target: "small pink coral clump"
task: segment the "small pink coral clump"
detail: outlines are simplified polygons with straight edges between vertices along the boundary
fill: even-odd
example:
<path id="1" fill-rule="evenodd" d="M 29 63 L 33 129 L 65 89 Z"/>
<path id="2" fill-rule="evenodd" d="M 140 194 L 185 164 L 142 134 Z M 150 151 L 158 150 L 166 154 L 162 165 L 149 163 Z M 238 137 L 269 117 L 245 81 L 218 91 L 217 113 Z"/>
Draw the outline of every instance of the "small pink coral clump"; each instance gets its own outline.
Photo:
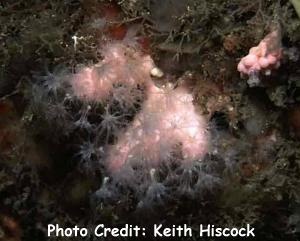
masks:
<path id="1" fill-rule="evenodd" d="M 102 51 L 104 58 L 101 62 L 94 66 L 85 68 L 79 71 L 71 80 L 71 85 L 75 96 L 88 100 L 97 101 L 102 101 L 106 100 L 113 90 L 114 86 L 120 84 L 132 87 L 146 83 L 150 78 L 150 72 L 154 67 L 154 63 L 150 56 L 142 54 L 138 49 L 138 48 L 132 45 L 130 46 L 124 43 L 118 42 L 106 44 Z"/>
<path id="2" fill-rule="evenodd" d="M 257 80 L 258 79 L 257 75 L 261 72 L 267 75 L 269 75 L 273 69 L 277 69 L 280 65 L 280 61 L 282 56 L 281 37 L 279 30 L 274 30 L 269 34 L 260 42 L 258 46 L 251 48 L 248 55 L 242 58 L 237 67 L 238 71 L 242 74 L 248 75 L 250 78 L 256 76 Z"/>
<path id="3" fill-rule="evenodd" d="M 112 172 L 116 172 L 125 164 L 143 161 L 151 165 L 156 165 L 163 161 L 169 160 L 176 147 L 181 151 L 184 161 L 190 161 L 201 158 L 208 152 L 208 136 L 206 123 L 203 117 L 197 113 L 193 103 L 193 98 L 186 88 L 182 86 L 175 89 L 165 88 L 158 88 L 153 83 L 149 85 L 147 92 L 148 98 L 144 103 L 141 111 L 135 118 L 131 126 L 120 137 L 117 143 L 110 149 L 107 161 L 108 169 Z"/>

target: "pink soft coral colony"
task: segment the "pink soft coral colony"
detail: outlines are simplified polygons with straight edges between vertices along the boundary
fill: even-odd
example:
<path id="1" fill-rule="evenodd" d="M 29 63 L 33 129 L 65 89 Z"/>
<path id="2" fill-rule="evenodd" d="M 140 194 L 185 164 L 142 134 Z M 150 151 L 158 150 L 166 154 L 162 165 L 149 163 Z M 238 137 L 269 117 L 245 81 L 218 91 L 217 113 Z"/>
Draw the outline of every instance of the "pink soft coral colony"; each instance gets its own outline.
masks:
<path id="1" fill-rule="evenodd" d="M 142 110 L 135 118 L 132 124 L 125 133 L 121 135 L 117 144 L 111 149 L 108 161 L 108 166 L 111 171 L 116 171 L 127 162 L 136 161 L 136 158 L 140 158 L 151 164 L 157 165 L 159 161 L 168 160 L 175 146 L 181 144 L 181 151 L 185 161 L 189 161 L 199 159 L 204 156 L 208 148 L 207 139 L 206 124 L 204 118 L 196 113 L 195 108 L 192 103 L 193 99 L 192 95 L 184 87 L 180 87 L 174 90 L 170 90 L 156 87 L 153 83 L 148 90 L 148 96 L 143 105 Z"/>
<path id="2" fill-rule="evenodd" d="M 255 85 L 259 83 L 259 79 L 258 76 L 260 72 L 266 75 L 270 75 L 272 70 L 277 69 L 280 65 L 280 61 L 282 57 L 281 37 L 280 30 L 276 29 L 270 33 L 262 40 L 260 42 L 257 46 L 251 48 L 248 55 L 242 58 L 237 67 L 238 71 L 243 75 L 249 76 L 248 85 Z"/>
<path id="3" fill-rule="evenodd" d="M 193 96 L 184 85 L 176 88 L 162 87 L 160 88 L 155 85 L 150 75 L 151 71 L 155 66 L 150 56 L 144 54 L 134 45 L 130 45 L 120 42 L 108 44 L 103 50 L 104 60 L 95 66 L 83 69 L 73 78 L 71 83 L 75 95 L 84 99 L 101 102 L 107 100 L 114 90 L 114 84 L 122 84 L 129 87 L 136 86 L 143 84 L 145 88 L 145 98 L 140 111 L 136 115 L 134 119 L 124 132 L 119 135 L 117 142 L 108 149 L 108 153 L 106 161 L 106 166 L 111 173 L 115 173 L 122 169 L 126 164 L 130 164 L 138 162 L 152 166 L 156 166 L 163 161 L 168 161 L 174 151 L 180 150 L 183 162 L 188 162 L 201 159 L 207 152 L 209 135 L 208 135 L 206 123 L 203 117 L 197 113 L 193 103 Z"/>

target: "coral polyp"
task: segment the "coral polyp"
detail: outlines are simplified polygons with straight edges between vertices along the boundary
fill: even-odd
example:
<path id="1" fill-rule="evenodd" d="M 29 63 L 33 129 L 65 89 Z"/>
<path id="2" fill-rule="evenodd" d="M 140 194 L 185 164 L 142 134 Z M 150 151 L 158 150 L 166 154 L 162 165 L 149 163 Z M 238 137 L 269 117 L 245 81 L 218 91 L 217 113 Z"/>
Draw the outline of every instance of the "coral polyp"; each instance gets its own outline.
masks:
<path id="1" fill-rule="evenodd" d="M 112 138 L 116 138 L 119 133 L 124 126 L 126 126 L 126 115 L 122 114 L 117 111 L 112 111 L 109 105 L 106 105 L 104 109 L 103 113 L 99 116 L 101 120 L 97 127 L 97 132 L 98 138 L 102 138 L 101 137 L 105 138 L 105 143 L 108 144 L 109 139 Z"/>

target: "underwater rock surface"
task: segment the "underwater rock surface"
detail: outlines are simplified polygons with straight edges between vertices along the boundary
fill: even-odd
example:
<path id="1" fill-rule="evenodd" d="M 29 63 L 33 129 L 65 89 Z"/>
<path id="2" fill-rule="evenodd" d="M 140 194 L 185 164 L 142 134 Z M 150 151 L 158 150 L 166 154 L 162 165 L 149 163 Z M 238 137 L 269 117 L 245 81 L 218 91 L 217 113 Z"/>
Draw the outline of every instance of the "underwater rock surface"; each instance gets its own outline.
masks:
<path id="1" fill-rule="evenodd" d="M 200 224 L 212 224 L 219 227 L 244 227 L 246 223 L 255 228 L 256 237 L 261 240 L 298 240 L 300 231 L 299 192 L 300 151 L 299 140 L 299 119 L 300 83 L 299 56 L 300 22 L 295 1 L 262 1 L 177 0 L 159 1 L 130 0 L 37 1 L 0 2 L 1 35 L 0 62 L 0 240 L 10 241 L 29 240 L 48 240 L 46 227 L 50 223 L 56 223 L 61 227 L 85 226 L 90 230 L 101 222 L 107 227 L 122 227 L 126 224 L 138 225 L 150 229 L 155 224 L 171 227 L 186 223 L 196 231 Z M 89 236 L 72 240 L 97 240 L 100 238 Z M 250 79 L 242 79 L 239 72 Z M 154 240 L 150 235 L 146 240 Z"/>

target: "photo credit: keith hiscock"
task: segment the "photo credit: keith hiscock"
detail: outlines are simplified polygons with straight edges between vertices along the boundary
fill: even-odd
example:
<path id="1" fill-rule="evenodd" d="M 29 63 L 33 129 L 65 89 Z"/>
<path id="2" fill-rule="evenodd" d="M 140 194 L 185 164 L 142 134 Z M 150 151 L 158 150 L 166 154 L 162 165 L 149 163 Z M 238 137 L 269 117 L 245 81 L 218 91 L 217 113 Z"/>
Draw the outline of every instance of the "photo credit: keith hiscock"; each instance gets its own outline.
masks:
<path id="1" fill-rule="evenodd" d="M 219 227 L 212 224 L 199 224 L 198 229 L 194 227 L 190 227 L 186 224 L 178 225 L 165 226 L 161 224 L 154 224 L 152 228 L 147 226 L 147 228 L 136 225 L 126 224 L 122 227 L 108 227 L 104 224 L 97 224 L 94 228 L 80 227 L 76 225 L 72 227 L 61 227 L 57 224 L 48 224 L 47 231 L 47 237 L 85 237 L 92 236 L 105 238 L 114 237 L 143 237 L 150 236 L 159 238 L 194 237 L 239 237 L 244 238 L 251 237 L 255 237 L 255 229 L 249 223 L 242 227 Z"/>

